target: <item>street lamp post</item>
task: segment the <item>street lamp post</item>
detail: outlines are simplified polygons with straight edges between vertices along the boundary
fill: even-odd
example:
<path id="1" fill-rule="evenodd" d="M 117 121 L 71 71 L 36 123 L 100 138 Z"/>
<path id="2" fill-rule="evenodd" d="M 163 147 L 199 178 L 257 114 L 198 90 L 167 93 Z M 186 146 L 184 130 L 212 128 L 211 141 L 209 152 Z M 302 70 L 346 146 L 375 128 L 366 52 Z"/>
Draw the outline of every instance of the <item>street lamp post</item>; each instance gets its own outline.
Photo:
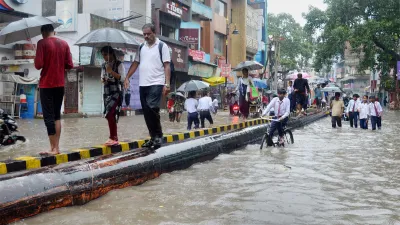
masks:
<path id="1" fill-rule="evenodd" d="M 236 27 L 236 24 L 232 23 L 232 21 L 229 25 L 228 22 L 228 18 L 227 21 L 227 25 L 226 30 L 227 28 L 226 36 L 227 34 L 226 39 L 226 52 L 225 56 L 226 60 L 226 64 L 228 64 L 228 43 L 230 31 L 230 26 L 234 24 L 235 26 L 233 31 L 232 32 L 233 35 L 238 35 L 239 33 L 239 32 Z M 229 78 L 225 77 L 225 87 L 227 87 L 227 79 Z"/>

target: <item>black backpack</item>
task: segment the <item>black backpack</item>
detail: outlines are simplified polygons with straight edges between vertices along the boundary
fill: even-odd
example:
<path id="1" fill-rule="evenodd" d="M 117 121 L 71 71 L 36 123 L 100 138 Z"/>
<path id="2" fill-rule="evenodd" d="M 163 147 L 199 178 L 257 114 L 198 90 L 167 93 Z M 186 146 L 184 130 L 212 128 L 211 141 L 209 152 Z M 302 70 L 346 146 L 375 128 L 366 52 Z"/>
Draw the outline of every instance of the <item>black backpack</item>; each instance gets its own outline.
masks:
<path id="1" fill-rule="evenodd" d="M 158 46 L 160 58 L 162 65 L 164 65 L 164 64 L 162 56 L 162 51 L 164 44 L 164 42 L 160 41 L 160 42 Z M 172 58 L 170 62 L 171 73 L 175 71 L 174 65 L 172 61 Z M 141 50 L 144 45 L 144 43 L 142 43 L 139 48 L 139 63 L 140 61 L 140 56 Z"/>

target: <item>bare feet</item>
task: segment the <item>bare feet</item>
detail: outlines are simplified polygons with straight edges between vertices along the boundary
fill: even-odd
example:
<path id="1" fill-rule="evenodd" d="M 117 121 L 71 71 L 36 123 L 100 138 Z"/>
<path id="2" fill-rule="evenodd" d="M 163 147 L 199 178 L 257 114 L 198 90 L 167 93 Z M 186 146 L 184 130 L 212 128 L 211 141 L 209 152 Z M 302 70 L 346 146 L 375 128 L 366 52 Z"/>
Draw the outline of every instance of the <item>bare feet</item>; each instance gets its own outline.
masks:
<path id="1" fill-rule="evenodd" d="M 40 152 L 39 154 L 42 156 L 52 156 L 60 154 L 60 151 L 57 149 L 53 149 L 53 150 L 46 152 Z"/>

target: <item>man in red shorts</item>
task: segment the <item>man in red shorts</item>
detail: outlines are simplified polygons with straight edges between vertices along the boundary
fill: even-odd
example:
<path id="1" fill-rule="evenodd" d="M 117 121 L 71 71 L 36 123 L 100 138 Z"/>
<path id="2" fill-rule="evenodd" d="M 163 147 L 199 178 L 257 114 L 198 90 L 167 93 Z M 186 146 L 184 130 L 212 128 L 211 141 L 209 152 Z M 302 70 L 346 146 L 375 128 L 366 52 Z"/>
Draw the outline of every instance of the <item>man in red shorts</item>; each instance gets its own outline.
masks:
<path id="1" fill-rule="evenodd" d="M 64 41 L 55 37 L 54 27 L 51 25 L 45 25 L 41 27 L 43 39 L 38 42 L 35 63 L 36 69 L 41 70 L 40 83 L 39 81 L 40 97 L 43 113 L 44 120 L 47 130 L 51 147 L 50 152 L 41 152 L 40 155 L 55 155 L 60 153 L 59 144 L 61 129 L 61 108 L 63 100 L 65 80 L 64 75 L 66 70 L 73 68 L 72 56 L 68 44 Z"/>

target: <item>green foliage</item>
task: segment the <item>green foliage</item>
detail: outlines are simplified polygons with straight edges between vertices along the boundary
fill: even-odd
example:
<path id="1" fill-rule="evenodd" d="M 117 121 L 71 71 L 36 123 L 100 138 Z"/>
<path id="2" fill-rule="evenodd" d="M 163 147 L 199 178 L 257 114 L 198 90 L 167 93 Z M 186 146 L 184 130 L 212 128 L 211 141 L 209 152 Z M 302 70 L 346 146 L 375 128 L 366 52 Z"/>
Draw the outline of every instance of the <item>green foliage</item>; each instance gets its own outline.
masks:
<path id="1" fill-rule="evenodd" d="M 400 0 L 325 0 L 327 7 L 326 12 L 314 7 L 310 7 L 309 12 L 303 16 L 308 20 L 305 29 L 308 35 L 313 36 L 318 33 L 315 43 L 316 51 L 314 65 L 318 70 L 324 65 L 330 65 L 332 58 L 336 57 L 343 56 L 345 47 L 345 42 L 349 41 L 354 52 L 363 53 L 360 57 L 361 61 L 359 70 L 367 69 L 385 63 L 390 64 L 387 68 L 395 66 L 395 62 L 400 59 L 400 54 L 398 54 L 400 33 L 400 19 L 399 15 L 400 9 Z"/>
<path id="2" fill-rule="evenodd" d="M 281 59 L 280 64 L 286 69 L 290 70 L 308 66 L 308 62 L 312 57 L 314 49 L 312 44 L 311 39 L 304 31 L 300 24 L 298 24 L 290 14 L 284 13 L 274 15 L 276 14 L 268 14 L 268 22 L 269 35 L 273 35 L 275 39 L 279 40 L 281 46 L 280 53 L 280 57 Z"/>
<path id="3" fill-rule="evenodd" d="M 381 87 L 385 89 L 387 91 L 394 91 L 396 86 L 395 80 L 391 77 L 387 75 L 381 77 Z"/>

